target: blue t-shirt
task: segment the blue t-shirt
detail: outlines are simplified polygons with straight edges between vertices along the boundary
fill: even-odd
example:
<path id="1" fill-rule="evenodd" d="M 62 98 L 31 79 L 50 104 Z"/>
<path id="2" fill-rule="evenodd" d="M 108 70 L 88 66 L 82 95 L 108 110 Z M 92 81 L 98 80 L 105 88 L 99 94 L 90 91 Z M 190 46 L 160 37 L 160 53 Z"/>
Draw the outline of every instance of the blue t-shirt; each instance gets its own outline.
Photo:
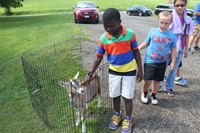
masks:
<path id="1" fill-rule="evenodd" d="M 200 24 L 200 16 L 194 16 L 194 24 Z M 200 12 L 200 2 L 198 2 L 195 7 L 194 13 L 195 12 Z"/>
<path id="2" fill-rule="evenodd" d="M 145 41 L 145 43 L 146 41 L 149 45 L 147 49 L 146 54 L 144 59 L 144 63 L 159 63 L 166 62 L 169 57 L 170 52 L 170 48 L 176 48 L 176 41 L 174 33 L 169 30 L 165 32 L 161 32 L 159 28 L 155 28 L 151 29 Z"/>

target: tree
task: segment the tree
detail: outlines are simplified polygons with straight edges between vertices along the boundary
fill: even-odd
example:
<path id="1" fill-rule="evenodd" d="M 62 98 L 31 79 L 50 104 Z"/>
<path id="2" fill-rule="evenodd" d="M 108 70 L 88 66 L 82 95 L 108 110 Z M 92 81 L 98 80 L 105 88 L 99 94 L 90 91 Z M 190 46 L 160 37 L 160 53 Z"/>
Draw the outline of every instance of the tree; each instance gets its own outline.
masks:
<path id="1" fill-rule="evenodd" d="M 5 8 L 5 14 L 8 15 L 12 15 L 11 8 L 14 8 L 23 7 L 22 2 L 25 0 L 0 0 L 0 6 L 1 8 Z"/>

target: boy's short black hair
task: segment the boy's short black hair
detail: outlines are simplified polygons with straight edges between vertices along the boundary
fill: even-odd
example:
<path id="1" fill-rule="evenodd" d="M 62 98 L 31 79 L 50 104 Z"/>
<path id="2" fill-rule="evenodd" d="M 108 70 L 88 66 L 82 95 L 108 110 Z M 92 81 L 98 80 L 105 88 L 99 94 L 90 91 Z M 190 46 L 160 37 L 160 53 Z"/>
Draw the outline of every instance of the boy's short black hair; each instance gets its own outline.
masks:
<path id="1" fill-rule="evenodd" d="M 104 22 L 105 21 L 116 21 L 120 20 L 120 15 L 119 11 L 115 8 L 109 8 L 107 9 L 106 9 L 104 13 L 102 18 Z"/>

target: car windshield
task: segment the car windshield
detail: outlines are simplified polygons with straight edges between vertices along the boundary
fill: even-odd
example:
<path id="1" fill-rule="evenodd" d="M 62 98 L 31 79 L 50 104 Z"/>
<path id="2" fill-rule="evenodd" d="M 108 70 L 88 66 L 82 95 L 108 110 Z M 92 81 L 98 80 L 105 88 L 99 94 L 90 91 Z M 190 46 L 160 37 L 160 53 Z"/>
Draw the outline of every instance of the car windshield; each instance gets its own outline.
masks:
<path id="1" fill-rule="evenodd" d="M 78 3 L 77 6 L 77 8 L 96 8 L 96 6 L 92 3 Z"/>

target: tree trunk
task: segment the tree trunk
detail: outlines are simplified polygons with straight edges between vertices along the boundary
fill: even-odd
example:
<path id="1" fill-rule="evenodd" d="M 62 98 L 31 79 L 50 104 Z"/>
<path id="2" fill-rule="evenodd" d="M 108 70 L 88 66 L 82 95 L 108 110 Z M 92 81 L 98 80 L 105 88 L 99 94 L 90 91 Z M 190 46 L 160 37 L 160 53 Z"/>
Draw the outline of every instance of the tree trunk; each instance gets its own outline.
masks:
<path id="1" fill-rule="evenodd" d="M 12 13 L 10 7 L 6 7 L 5 10 L 5 14 L 8 15 L 12 15 Z"/>

